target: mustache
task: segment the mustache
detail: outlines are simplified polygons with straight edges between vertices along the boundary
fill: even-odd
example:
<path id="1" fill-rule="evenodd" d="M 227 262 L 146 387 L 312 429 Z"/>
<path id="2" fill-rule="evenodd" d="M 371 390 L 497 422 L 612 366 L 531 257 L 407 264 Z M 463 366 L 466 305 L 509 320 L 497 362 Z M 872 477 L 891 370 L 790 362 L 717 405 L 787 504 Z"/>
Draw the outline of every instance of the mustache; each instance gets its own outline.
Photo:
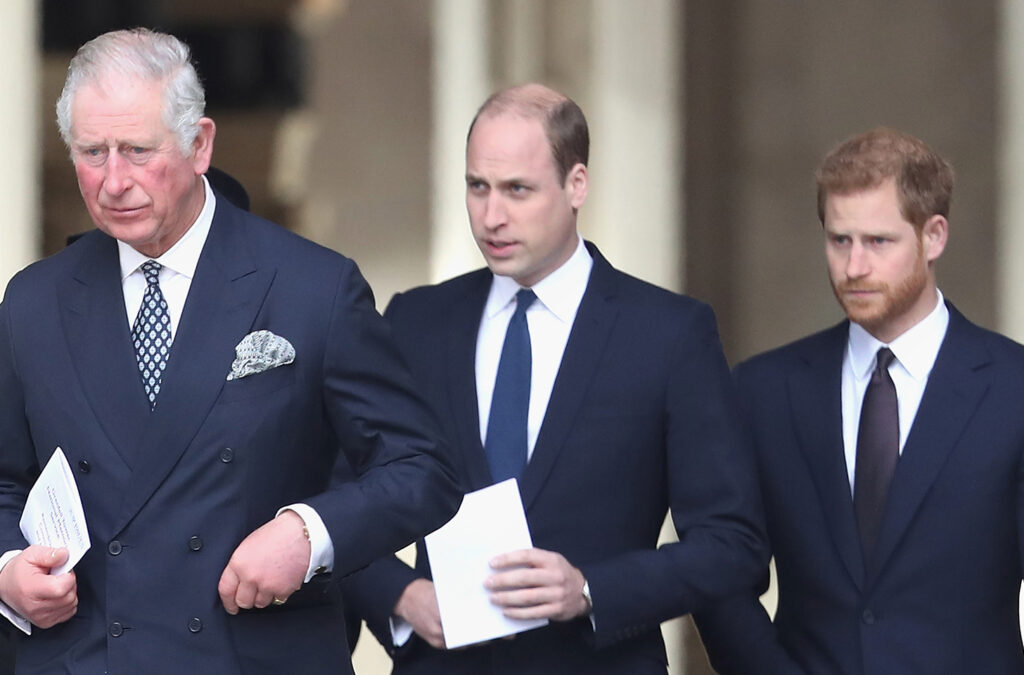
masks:
<path id="1" fill-rule="evenodd" d="M 862 283 L 853 283 L 846 281 L 834 285 L 836 290 L 843 293 L 850 292 L 885 292 L 889 287 L 885 284 L 866 285 Z"/>

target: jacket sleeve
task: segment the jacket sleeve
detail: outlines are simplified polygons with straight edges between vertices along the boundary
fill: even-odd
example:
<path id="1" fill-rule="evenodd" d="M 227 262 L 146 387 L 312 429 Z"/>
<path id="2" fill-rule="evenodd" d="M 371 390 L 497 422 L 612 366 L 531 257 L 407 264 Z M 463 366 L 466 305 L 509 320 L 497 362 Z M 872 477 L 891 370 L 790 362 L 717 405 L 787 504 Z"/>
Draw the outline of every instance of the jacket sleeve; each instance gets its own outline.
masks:
<path id="1" fill-rule="evenodd" d="M 741 424 L 731 378 L 722 351 L 712 311 L 705 305 L 698 305 L 675 340 L 672 362 L 664 364 L 668 375 L 665 394 L 664 431 L 669 504 L 678 539 L 655 550 L 636 550 L 580 568 L 590 585 L 594 606 L 595 643 L 598 648 L 657 628 L 660 622 L 710 605 L 756 584 L 768 562 L 760 503 L 749 444 Z"/>

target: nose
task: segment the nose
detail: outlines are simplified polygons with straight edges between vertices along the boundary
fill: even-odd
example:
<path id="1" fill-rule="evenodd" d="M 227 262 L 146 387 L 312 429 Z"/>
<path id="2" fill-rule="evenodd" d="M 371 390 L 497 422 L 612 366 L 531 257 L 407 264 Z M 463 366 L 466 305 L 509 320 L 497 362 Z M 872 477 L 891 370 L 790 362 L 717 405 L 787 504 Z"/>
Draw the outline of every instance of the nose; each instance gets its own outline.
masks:
<path id="1" fill-rule="evenodd" d="M 104 178 L 103 187 L 104 191 L 113 196 L 121 195 L 131 187 L 132 183 L 129 163 L 117 152 L 111 152 L 108 157 L 104 165 Z"/>
<path id="2" fill-rule="evenodd" d="M 487 229 L 494 230 L 507 222 L 507 211 L 502 197 L 497 190 L 492 190 L 488 197 L 485 205 L 484 220 L 484 225 Z"/>
<path id="3" fill-rule="evenodd" d="M 868 275 L 870 271 L 870 266 L 867 253 L 861 244 L 855 242 L 851 247 L 847 261 L 846 268 L 846 274 L 848 278 L 854 279 L 858 279 Z"/>

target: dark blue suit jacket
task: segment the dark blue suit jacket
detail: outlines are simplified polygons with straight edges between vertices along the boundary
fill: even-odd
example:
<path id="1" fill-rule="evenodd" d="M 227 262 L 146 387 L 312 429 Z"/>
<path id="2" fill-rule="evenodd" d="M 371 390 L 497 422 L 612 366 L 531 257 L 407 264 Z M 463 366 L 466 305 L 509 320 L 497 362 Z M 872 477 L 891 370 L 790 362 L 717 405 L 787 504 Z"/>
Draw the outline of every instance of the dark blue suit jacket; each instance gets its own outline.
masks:
<path id="1" fill-rule="evenodd" d="M 76 568 L 79 606 L 73 619 L 20 641 L 18 670 L 35 673 L 350 673 L 338 584 L 319 576 L 280 608 L 227 615 L 218 599 L 217 582 L 234 548 L 281 507 L 300 500 L 318 510 L 334 542 L 336 578 L 440 526 L 454 511 L 458 498 L 446 449 L 435 441 L 437 427 L 392 346 L 387 325 L 374 310 L 371 293 L 353 262 L 219 200 L 175 338 L 156 408 L 150 412 L 139 377 L 125 313 L 116 241 L 95 230 L 62 252 L 26 268 L 9 283 L 0 315 L 0 550 L 25 547 L 17 522 L 28 488 L 56 446 L 62 447 L 76 473 L 93 546 Z M 249 332 L 267 329 L 291 341 L 296 351 L 295 363 L 227 382 L 237 343 Z M 346 458 L 362 479 L 352 483 Z"/>
<path id="2" fill-rule="evenodd" d="M 592 273 L 572 329 L 535 448 L 519 485 L 535 547 L 561 553 L 587 577 L 594 600 L 595 632 L 588 618 L 552 625 L 516 637 L 454 652 L 437 652 L 414 636 L 412 644 L 394 655 L 397 673 L 562 673 L 665 673 L 665 653 L 658 624 L 753 583 L 766 562 L 752 476 L 740 470 L 744 454 L 732 389 L 711 310 L 705 305 L 647 284 L 613 269 L 594 247 L 588 246 L 594 260 Z M 457 454 L 462 488 L 468 492 L 492 484 L 480 437 L 475 375 L 475 352 L 478 329 L 493 276 L 487 269 L 396 296 L 386 312 L 400 349 L 423 385 Z M 391 648 L 387 619 L 404 587 L 415 578 L 430 576 L 421 545 L 415 571 L 392 558 L 376 563 L 345 587 L 346 597 L 355 602 L 382 643 Z M 655 548 L 666 510 L 670 509 L 682 543 Z"/>
<path id="3" fill-rule="evenodd" d="M 736 370 L 740 394 L 753 431 L 769 535 L 778 571 L 780 601 L 774 627 L 752 592 L 696 617 L 713 662 L 721 673 L 992 674 L 1024 672 L 1018 613 L 1024 542 L 1024 346 L 973 325 L 950 305 L 950 323 L 894 475 L 874 559 L 865 565 L 859 544 L 843 447 L 841 412 L 841 366 L 848 336 L 847 323 L 752 359 Z"/>

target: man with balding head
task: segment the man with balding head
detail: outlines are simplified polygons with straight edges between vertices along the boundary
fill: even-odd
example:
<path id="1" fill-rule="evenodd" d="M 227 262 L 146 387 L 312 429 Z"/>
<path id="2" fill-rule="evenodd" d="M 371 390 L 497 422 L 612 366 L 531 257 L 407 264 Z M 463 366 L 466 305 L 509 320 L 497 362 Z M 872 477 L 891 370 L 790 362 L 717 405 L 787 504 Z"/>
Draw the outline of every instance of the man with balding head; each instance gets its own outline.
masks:
<path id="1" fill-rule="evenodd" d="M 461 487 L 468 492 L 510 477 L 517 478 L 535 548 L 498 555 L 486 584 L 492 600 L 509 618 L 549 618 L 550 625 L 506 639 L 446 652 L 424 547 L 413 570 L 394 559 L 383 559 L 358 575 L 345 591 L 394 658 L 396 673 L 474 674 L 501 673 L 665 674 L 666 657 L 659 624 L 749 584 L 765 559 L 752 486 L 742 469 L 744 452 L 727 369 L 711 309 L 697 301 L 660 289 L 616 270 L 577 231 L 577 214 L 587 198 L 589 134 L 583 113 L 572 100 L 546 87 L 533 84 L 500 91 L 485 102 L 471 125 L 466 152 L 466 201 L 472 233 L 489 267 L 431 286 L 396 295 L 386 311 L 400 348 L 430 398 L 461 463 Z M 681 541 L 657 548 L 659 530 L 669 509 Z M 525 376 L 519 397 L 508 393 L 507 381 L 516 374 Z M 416 633 L 407 643 L 402 629 L 408 625 Z"/>

